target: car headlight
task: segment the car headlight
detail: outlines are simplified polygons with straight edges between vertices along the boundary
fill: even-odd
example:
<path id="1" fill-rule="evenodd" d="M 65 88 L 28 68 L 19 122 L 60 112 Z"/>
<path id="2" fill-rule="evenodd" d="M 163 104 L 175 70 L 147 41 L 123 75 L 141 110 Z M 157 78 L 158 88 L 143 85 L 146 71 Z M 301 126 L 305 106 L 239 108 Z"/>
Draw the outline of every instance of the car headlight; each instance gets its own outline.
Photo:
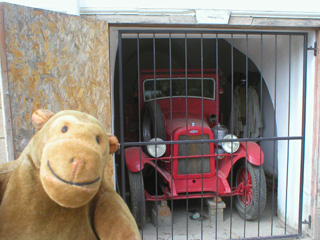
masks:
<path id="1" fill-rule="evenodd" d="M 153 157 L 159 157 L 163 156 L 166 151 L 166 145 L 164 144 L 159 144 L 155 145 L 147 145 L 147 150 L 149 154 Z M 151 142 L 159 142 L 164 141 L 160 138 L 154 138 L 149 141 Z"/>
<path id="2" fill-rule="evenodd" d="M 225 152 L 229 153 L 233 153 L 237 151 L 239 149 L 240 143 L 239 141 L 236 141 L 232 142 L 222 142 L 222 147 Z M 239 139 L 234 135 L 230 134 L 223 136 L 223 139 Z"/>

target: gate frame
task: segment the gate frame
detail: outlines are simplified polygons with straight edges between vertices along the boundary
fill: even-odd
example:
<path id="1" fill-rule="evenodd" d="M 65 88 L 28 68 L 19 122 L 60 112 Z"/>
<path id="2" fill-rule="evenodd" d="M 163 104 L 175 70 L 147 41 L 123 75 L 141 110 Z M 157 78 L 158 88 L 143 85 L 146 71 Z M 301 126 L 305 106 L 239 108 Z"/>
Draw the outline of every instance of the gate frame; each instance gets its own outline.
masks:
<path id="1" fill-rule="evenodd" d="M 121 164 L 125 166 L 124 151 L 125 147 L 140 145 L 138 146 L 148 145 L 148 143 L 138 142 L 124 142 L 124 115 L 123 94 L 122 85 L 123 87 L 122 44 L 122 36 L 125 34 L 147 34 L 189 34 L 215 34 L 218 36 L 219 34 L 240 35 L 275 35 L 273 36 L 282 35 L 298 35 L 303 37 L 303 73 L 302 96 L 302 120 L 301 127 L 302 131 L 301 136 L 285 137 L 255 138 L 242 138 L 241 141 L 245 141 L 274 140 L 274 142 L 281 140 L 301 140 L 300 176 L 299 199 L 299 213 L 298 234 L 282 235 L 274 235 L 266 237 L 243 238 L 246 239 L 271 239 L 301 237 L 302 235 L 302 224 L 307 222 L 302 220 L 303 202 L 304 176 L 305 147 L 306 117 L 306 100 L 307 78 L 307 69 L 308 39 L 308 32 L 292 31 L 294 32 L 261 30 L 253 31 L 255 30 L 215 30 L 197 30 L 199 29 L 191 30 L 185 30 L 179 25 L 179 30 L 173 29 L 166 30 L 158 29 L 152 30 L 148 29 L 144 30 L 139 29 L 135 30 L 131 28 L 129 29 L 118 29 L 118 50 L 119 56 L 118 60 L 119 66 L 119 85 L 120 133 L 120 141 Z M 122 189 L 122 196 L 125 200 L 125 181 L 122 181 L 121 191 Z M 176 141 L 163 141 L 162 144 L 170 144 L 177 143 Z M 121 175 L 125 177 L 125 168 L 121 166 Z M 200 140 L 200 142 L 218 142 L 215 140 Z M 184 143 L 183 141 L 179 141 L 179 143 Z"/>

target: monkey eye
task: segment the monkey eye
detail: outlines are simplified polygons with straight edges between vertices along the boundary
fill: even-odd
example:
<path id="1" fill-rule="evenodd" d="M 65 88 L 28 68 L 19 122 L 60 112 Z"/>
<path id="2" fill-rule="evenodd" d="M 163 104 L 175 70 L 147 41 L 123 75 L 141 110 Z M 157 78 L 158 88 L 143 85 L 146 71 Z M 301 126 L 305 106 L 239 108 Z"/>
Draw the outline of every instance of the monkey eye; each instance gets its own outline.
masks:
<path id="1" fill-rule="evenodd" d="M 96 140 L 99 145 L 100 143 L 100 137 L 98 136 L 96 136 Z"/>
<path id="2" fill-rule="evenodd" d="M 61 130 L 62 133 L 64 133 L 68 131 L 68 126 L 63 126 Z"/>

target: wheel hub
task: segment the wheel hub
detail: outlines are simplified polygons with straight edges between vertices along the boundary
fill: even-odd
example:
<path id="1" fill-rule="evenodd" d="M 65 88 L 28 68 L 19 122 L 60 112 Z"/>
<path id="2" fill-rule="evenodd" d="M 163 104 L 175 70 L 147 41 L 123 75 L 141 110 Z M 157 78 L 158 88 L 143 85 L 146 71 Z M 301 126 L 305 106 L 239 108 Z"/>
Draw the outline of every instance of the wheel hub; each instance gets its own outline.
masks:
<path id="1" fill-rule="evenodd" d="M 253 194 L 252 187 L 252 180 L 251 176 L 249 172 L 245 167 L 241 167 L 239 170 L 237 177 L 237 185 L 238 187 L 241 183 L 242 186 L 240 190 L 241 195 L 238 195 L 239 198 L 242 203 L 247 206 L 251 204 Z"/>

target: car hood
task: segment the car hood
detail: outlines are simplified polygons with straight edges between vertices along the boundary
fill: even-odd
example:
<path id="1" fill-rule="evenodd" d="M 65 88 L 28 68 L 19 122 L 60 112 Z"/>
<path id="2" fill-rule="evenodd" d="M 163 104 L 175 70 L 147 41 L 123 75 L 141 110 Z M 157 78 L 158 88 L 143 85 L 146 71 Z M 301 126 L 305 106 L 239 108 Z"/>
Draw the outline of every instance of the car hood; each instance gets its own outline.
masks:
<path id="1" fill-rule="evenodd" d="M 190 114 L 189 113 L 187 117 L 185 113 L 173 113 L 171 118 L 171 116 L 169 115 L 164 115 L 166 128 L 166 133 L 170 140 L 171 133 L 172 135 L 175 130 L 176 130 L 180 128 L 186 128 L 191 129 L 193 126 L 206 128 L 210 128 L 207 122 L 207 118 L 202 120 L 202 117 L 197 115 Z"/>

